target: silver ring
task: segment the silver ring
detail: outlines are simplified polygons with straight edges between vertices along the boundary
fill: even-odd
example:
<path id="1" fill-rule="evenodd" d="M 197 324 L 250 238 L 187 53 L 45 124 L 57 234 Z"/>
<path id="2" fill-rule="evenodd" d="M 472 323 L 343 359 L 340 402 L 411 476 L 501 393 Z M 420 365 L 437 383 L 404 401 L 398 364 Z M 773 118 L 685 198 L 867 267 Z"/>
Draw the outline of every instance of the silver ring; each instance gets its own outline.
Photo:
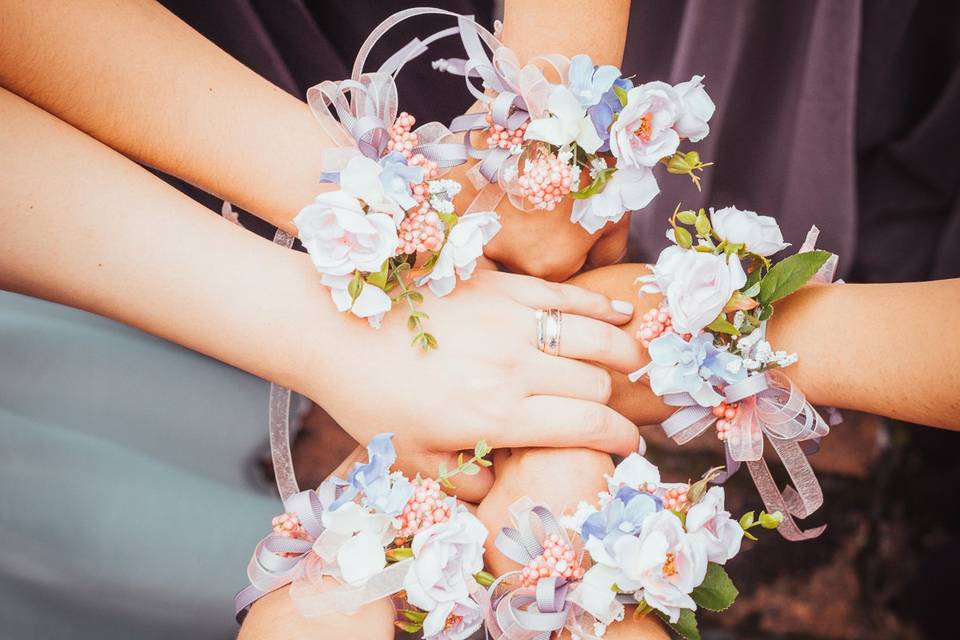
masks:
<path id="1" fill-rule="evenodd" d="M 551 355 L 558 356 L 560 349 L 560 337 L 562 321 L 562 312 L 558 309 L 549 309 L 545 311 L 541 310 L 536 311 L 537 323 L 537 341 L 538 349 L 543 352 Z"/>

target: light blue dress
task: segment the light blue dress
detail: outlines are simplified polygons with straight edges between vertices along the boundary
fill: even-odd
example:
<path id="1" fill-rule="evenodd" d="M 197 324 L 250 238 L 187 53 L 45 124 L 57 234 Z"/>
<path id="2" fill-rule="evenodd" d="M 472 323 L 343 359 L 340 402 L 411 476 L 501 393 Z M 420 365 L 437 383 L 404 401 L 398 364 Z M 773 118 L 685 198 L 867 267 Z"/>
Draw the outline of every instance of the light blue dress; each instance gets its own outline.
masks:
<path id="1" fill-rule="evenodd" d="M 0 290 L 0 638 L 70 639 L 231 638 L 237 629 L 232 619 L 232 595 L 245 584 L 245 566 L 258 539 L 269 531 L 271 517 L 282 509 L 274 489 L 255 479 L 256 459 L 265 451 L 268 383 L 191 351 L 93 314 Z"/>

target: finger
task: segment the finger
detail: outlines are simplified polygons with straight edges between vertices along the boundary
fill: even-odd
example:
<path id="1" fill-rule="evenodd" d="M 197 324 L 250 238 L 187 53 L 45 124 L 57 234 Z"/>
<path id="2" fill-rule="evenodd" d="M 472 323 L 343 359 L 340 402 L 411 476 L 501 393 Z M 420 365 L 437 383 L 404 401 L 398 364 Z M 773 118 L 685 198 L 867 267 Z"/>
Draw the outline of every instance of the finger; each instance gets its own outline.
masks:
<path id="1" fill-rule="evenodd" d="M 638 428 L 626 418 L 603 404 L 576 399 L 540 395 L 529 397 L 521 401 L 518 423 L 497 438 L 496 446 L 523 447 L 583 447 L 625 456 L 637 450 L 639 443 Z"/>
<path id="2" fill-rule="evenodd" d="M 641 344 L 625 331 L 608 323 L 578 315 L 562 314 L 559 341 L 559 356 L 594 362 L 623 373 L 630 373 L 642 367 L 646 360 Z M 535 335 L 532 340 L 536 342 Z"/>
<path id="3" fill-rule="evenodd" d="M 534 395 L 551 395 L 591 401 L 606 404 L 611 398 L 613 383 L 611 374 L 602 367 L 573 359 L 542 354 L 537 354 L 534 379 L 529 382 L 528 388 Z"/>
<path id="4" fill-rule="evenodd" d="M 592 268 L 618 263 L 626 256 L 629 234 L 629 213 L 604 234 L 591 249 L 587 257 L 587 265 Z"/>
<path id="5" fill-rule="evenodd" d="M 628 323 L 633 316 L 634 306 L 631 302 L 622 300 L 613 300 L 602 294 L 569 284 L 550 283 L 530 277 L 514 276 L 504 280 L 503 288 L 516 300 L 534 309 L 542 309 L 557 308 L 565 312 L 593 318 L 618 325 Z"/>
<path id="6" fill-rule="evenodd" d="M 398 460 L 398 467 L 407 477 L 412 478 L 418 474 L 422 477 L 437 479 L 439 474 L 438 470 L 441 464 L 445 464 L 448 471 L 456 469 L 458 465 L 457 454 L 449 453 L 419 453 L 415 455 L 401 456 Z M 488 492 L 494 481 L 494 477 L 490 468 L 481 467 L 480 472 L 473 476 L 460 473 L 450 479 L 455 488 L 444 488 L 445 492 L 467 502 L 479 502 Z"/>

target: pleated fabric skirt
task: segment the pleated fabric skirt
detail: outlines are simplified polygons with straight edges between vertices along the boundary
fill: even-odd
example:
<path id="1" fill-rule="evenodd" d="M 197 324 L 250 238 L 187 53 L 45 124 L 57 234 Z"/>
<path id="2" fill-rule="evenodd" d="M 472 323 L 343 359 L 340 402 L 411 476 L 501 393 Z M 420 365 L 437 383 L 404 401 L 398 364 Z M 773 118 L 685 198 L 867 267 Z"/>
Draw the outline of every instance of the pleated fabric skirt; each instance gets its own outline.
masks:
<path id="1" fill-rule="evenodd" d="M 257 540 L 268 532 L 271 517 L 282 510 L 274 489 L 256 480 L 256 459 L 265 450 L 268 383 L 204 356 L 107 319 L 64 306 L 0 290 L 0 638 L 69 639 L 231 638 L 237 630 L 232 617 L 232 595 L 244 585 L 246 564 Z"/>

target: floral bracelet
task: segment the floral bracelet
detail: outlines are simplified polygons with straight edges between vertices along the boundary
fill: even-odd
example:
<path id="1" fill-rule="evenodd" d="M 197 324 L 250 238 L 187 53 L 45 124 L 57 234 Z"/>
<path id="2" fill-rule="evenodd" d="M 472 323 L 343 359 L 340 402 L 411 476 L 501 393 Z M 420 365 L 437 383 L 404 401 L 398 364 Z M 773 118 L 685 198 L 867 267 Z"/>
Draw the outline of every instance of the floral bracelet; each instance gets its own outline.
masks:
<path id="1" fill-rule="evenodd" d="M 703 87 L 703 75 L 675 85 L 654 81 L 637 84 L 613 65 L 595 65 L 589 55 L 580 54 L 570 58 L 556 54 L 538 56 L 521 67 L 515 53 L 498 41 L 494 46 L 492 60 L 469 34 L 480 27 L 471 21 L 460 24 L 468 59 L 438 59 L 433 66 L 439 70 L 466 76 L 468 89 L 485 109 L 453 119 L 450 130 L 463 133 L 466 152 L 480 161 L 469 174 L 478 188 L 508 195 L 513 205 L 524 210 L 554 210 L 565 198 L 573 199 L 571 220 L 591 233 L 620 220 L 626 212 L 647 207 L 660 191 L 653 169 L 663 163 L 669 173 L 688 175 L 699 190 L 701 171 L 713 163 L 702 163 L 697 151 L 680 151 L 681 141 L 694 143 L 706 138 L 715 106 Z M 480 132 L 481 146 L 474 147 L 470 134 Z M 482 91 L 473 85 L 471 78 L 482 79 Z"/>
<path id="2" fill-rule="evenodd" d="M 650 274 L 640 278 L 642 292 L 664 294 L 661 304 L 645 314 L 638 337 L 648 350 L 652 362 L 629 376 L 634 381 L 646 375 L 653 392 L 679 411 L 662 423 L 666 435 L 682 445 L 714 426 L 726 449 L 726 470 L 717 480 L 722 482 L 745 462 L 768 511 L 781 511 L 785 516 L 778 530 L 788 539 L 799 540 L 819 536 L 824 526 L 802 532 L 793 518 L 806 518 L 823 504 L 822 492 L 805 454 L 815 452 L 830 426 L 782 371 L 797 361 L 797 354 L 774 350 L 765 337 L 766 323 L 774 314 L 774 305 L 810 282 L 832 282 L 837 256 L 814 248 L 819 231 L 813 227 L 799 253 L 775 262 L 770 257 L 788 247 L 774 218 L 730 207 L 714 211 L 675 211 L 666 237 L 674 243 L 662 251 Z M 779 490 L 763 457 L 765 438 L 780 458 L 794 486 Z"/>

